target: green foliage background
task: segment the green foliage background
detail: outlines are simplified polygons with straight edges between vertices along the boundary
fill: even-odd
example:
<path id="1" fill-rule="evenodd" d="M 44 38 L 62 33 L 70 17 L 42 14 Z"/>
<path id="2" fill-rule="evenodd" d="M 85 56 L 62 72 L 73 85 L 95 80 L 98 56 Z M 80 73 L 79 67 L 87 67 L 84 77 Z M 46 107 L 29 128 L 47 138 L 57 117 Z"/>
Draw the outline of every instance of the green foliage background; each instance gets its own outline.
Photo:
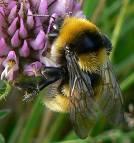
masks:
<path id="1" fill-rule="evenodd" d="M 93 128 L 94 133 L 94 137 L 90 137 L 84 140 L 80 140 L 75 134 L 72 129 L 71 124 L 68 119 L 67 115 L 52 112 L 46 109 L 41 103 L 42 100 L 45 93 L 45 90 L 41 92 L 37 99 L 30 102 L 22 102 L 23 97 L 22 94 L 14 89 L 10 93 L 5 99 L 0 102 L 0 138 L 0 143 L 5 143 L 3 142 L 12 143 L 49 143 L 53 142 L 70 143 L 85 143 L 89 142 L 94 143 L 125 143 L 134 142 L 134 131 L 132 130 L 125 132 L 119 129 L 111 129 L 111 131 L 98 133 L 99 127 L 101 123 L 99 123 Z M 84 12 L 89 20 L 93 21 L 101 30 L 109 36 L 112 41 L 113 47 L 113 52 L 110 57 L 113 64 L 114 70 L 118 78 L 122 91 L 125 98 L 125 108 L 127 112 L 129 104 L 134 104 L 134 49 L 134 0 L 85 0 L 83 7 Z M 7 94 L 7 89 L 2 87 L 4 83 L 0 82 L 0 88 L 3 89 L 1 94 L 5 93 L 5 97 Z M 2 110 L 5 109 L 10 109 L 10 113 L 8 110 Z"/>

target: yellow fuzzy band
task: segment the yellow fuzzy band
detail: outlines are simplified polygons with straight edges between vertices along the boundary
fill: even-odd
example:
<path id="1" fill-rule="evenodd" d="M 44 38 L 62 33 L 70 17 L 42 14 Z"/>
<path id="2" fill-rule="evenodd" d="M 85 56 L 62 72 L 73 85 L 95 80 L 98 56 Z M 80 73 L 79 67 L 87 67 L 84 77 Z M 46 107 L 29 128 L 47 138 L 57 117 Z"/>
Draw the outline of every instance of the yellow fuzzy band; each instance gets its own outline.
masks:
<path id="1" fill-rule="evenodd" d="M 87 71 L 91 73 L 94 73 L 98 71 L 100 66 L 105 62 L 106 58 L 106 50 L 103 48 L 95 52 L 90 53 L 82 54 L 78 56 L 79 58 L 78 63 L 80 67 L 82 70 L 87 72 Z"/>

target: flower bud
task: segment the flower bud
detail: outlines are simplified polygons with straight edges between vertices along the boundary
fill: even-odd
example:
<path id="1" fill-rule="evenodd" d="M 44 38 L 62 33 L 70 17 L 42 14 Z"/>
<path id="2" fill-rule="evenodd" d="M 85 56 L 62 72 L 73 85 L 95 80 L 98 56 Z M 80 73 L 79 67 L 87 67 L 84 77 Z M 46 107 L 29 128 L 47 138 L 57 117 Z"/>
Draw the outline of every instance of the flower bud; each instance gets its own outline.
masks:
<path id="1" fill-rule="evenodd" d="M 17 5 L 15 5 L 11 10 L 9 15 L 8 18 L 8 22 L 10 23 L 14 20 L 17 15 Z"/>
<path id="2" fill-rule="evenodd" d="M 13 47 L 17 47 L 20 46 L 21 42 L 19 36 L 19 30 L 17 30 L 13 36 L 11 40 L 11 43 Z"/>
<path id="3" fill-rule="evenodd" d="M 22 18 L 20 18 L 20 25 L 19 34 L 22 39 L 26 38 L 28 34 L 24 24 L 24 22 Z"/>
<path id="4" fill-rule="evenodd" d="M 4 37 L 5 39 L 6 36 L 4 30 L 3 32 L 4 27 L 6 27 L 7 26 L 5 18 L 5 13 L 3 8 L 1 6 L 0 8 L 0 37 Z"/>
<path id="5" fill-rule="evenodd" d="M 11 24 L 8 29 L 8 33 L 10 36 L 14 36 L 13 35 L 17 29 L 18 17 L 16 17 Z"/>
<path id="6" fill-rule="evenodd" d="M 46 35 L 45 35 L 44 31 L 41 30 L 38 34 L 35 40 L 31 41 L 30 44 L 34 50 L 40 50 L 44 48 L 45 43 L 46 39 Z"/>
<path id="7" fill-rule="evenodd" d="M 34 25 L 34 20 L 32 15 L 34 14 L 32 12 L 29 8 L 28 10 L 28 14 L 26 22 L 27 26 L 29 30 L 33 29 Z"/>
<path id="8" fill-rule="evenodd" d="M 0 38 L 0 56 L 3 57 L 1 56 L 6 56 L 8 54 L 9 50 L 9 49 L 6 43 L 4 38 Z"/>
<path id="9" fill-rule="evenodd" d="M 20 50 L 19 51 L 20 56 L 23 57 L 28 57 L 30 53 L 30 48 L 29 50 L 28 44 L 26 40 L 24 40 L 24 42 Z"/>

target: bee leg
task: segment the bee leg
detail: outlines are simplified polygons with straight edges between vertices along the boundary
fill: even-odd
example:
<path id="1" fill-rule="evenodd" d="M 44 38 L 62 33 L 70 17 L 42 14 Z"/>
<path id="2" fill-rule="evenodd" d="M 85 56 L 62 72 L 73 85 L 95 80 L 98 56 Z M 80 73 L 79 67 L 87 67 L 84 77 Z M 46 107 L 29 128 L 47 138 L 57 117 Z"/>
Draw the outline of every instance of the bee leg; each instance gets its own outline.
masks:
<path id="1" fill-rule="evenodd" d="M 45 87 L 49 85 L 50 84 L 54 83 L 54 82 L 58 81 L 58 80 L 63 78 L 65 73 L 63 68 L 55 67 L 45 67 L 43 71 L 42 69 L 42 72 L 41 72 L 43 80 L 42 79 L 41 84 L 38 85 L 40 85 L 39 88 L 41 90 Z"/>
<path id="2" fill-rule="evenodd" d="M 23 101 L 27 101 L 25 102 L 31 101 L 37 94 L 38 96 L 39 91 L 38 86 L 37 84 L 37 87 L 33 88 L 35 87 L 28 87 L 29 89 L 28 91 L 27 89 L 24 95 Z"/>

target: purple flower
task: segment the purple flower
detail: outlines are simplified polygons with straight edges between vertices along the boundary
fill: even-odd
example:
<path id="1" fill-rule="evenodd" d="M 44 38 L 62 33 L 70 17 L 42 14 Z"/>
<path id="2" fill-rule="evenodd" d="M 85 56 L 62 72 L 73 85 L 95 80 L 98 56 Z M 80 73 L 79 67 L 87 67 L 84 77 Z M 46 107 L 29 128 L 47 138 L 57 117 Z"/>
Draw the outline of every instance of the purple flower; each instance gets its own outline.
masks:
<path id="1" fill-rule="evenodd" d="M 71 15 L 79 17 L 84 17 L 81 8 L 80 4 L 75 0 L 18 0 L 20 1 L 14 0 L 2 0 L 7 4 L 0 3 L 0 21 L 1 19 L 0 26 L 0 76 L 2 80 L 6 80 L 12 82 L 18 81 L 18 77 L 25 75 L 30 76 L 38 76 L 41 72 L 41 68 L 47 66 L 58 66 L 46 56 L 45 56 L 49 50 L 48 49 L 48 45 L 47 34 L 51 32 L 52 26 L 56 20 L 60 17 L 58 16 L 63 17 L 71 13 Z M 49 45 L 49 48 L 51 48 L 51 45 Z"/>
<path id="2" fill-rule="evenodd" d="M 4 60 L 2 64 L 4 68 L 5 68 L 1 74 L 1 79 L 3 80 L 5 77 L 8 81 L 12 81 L 15 77 L 15 73 L 18 71 L 19 67 L 19 62 L 14 51 L 10 51 L 8 54 L 7 58 Z"/>
<path id="3" fill-rule="evenodd" d="M 31 64 L 25 65 L 24 70 L 24 74 L 28 75 L 29 76 L 38 76 L 36 75 L 40 74 L 40 70 L 42 67 L 42 63 L 41 63 L 38 61 L 32 63 Z"/>

